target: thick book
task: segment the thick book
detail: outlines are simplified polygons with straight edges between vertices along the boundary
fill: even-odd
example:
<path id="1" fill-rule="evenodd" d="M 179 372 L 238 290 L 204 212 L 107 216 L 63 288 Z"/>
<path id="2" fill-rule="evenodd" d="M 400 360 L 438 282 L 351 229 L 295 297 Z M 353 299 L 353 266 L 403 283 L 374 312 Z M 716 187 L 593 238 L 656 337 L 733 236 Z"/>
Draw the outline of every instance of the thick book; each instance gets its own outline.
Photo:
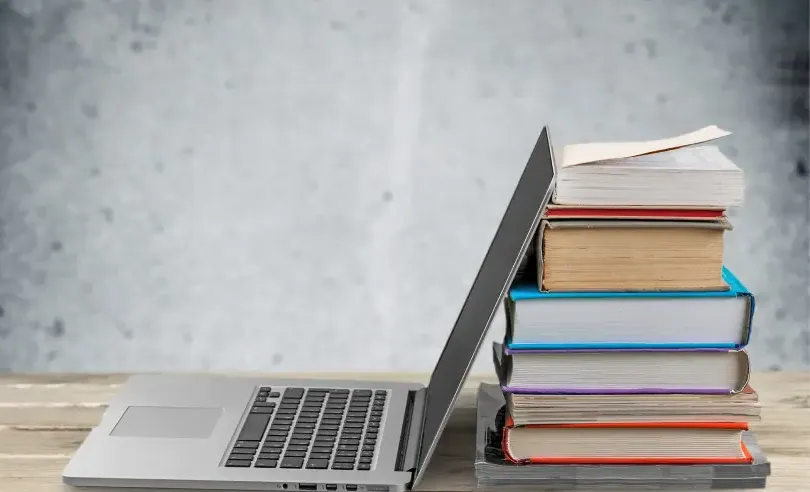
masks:
<path id="1" fill-rule="evenodd" d="M 722 277 L 727 289 L 715 291 L 622 292 L 544 292 L 539 290 L 536 282 L 526 281 L 513 285 L 504 303 L 506 314 L 506 343 L 510 349 L 624 349 L 647 348 L 712 348 L 741 349 L 749 343 L 755 306 L 755 297 L 729 268 L 722 267 Z"/>
<path id="2" fill-rule="evenodd" d="M 649 394 L 654 393 L 677 394 L 729 394 L 741 392 L 748 383 L 750 376 L 750 363 L 748 355 L 744 350 L 731 351 L 720 349 L 687 350 L 677 349 L 599 350 L 514 350 L 495 341 L 493 345 L 494 363 L 505 391 L 509 393 L 548 394 Z"/>
<path id="3" fill-rule="evenodd" d="M 725 290 L 729 288 L 723 278 L 724 233 L 732 228 L 726 218 L 711 221 L 615 220 L 576 220 L 566 219 L 542 220 L 536 238 L 538 286 L 544 291 L 664 291 Z"/>
<path id="4" fill-rule="evenodd" d="M 507 409 L 515 425 L 582 423 L 675 422 L 759 422 L 761 418 L 761 405 L 756 392 L 749 384 L 741 392 L 733 394 L 684 394 L 614 395 L 608 394 L 586 395 L 581 394 L 573 395 L 505 393 Z"/>
<path id="5" fill-rule="evenodd" d="M 615 206 L 632 205 L 710 207 L 725 208 L 742 205 L 745 185 L 743 171 L 730 160 L 714 145 L 699 145 L 731 134 L 713 125 L 688 134 L 672 138 L 642 142 L 612 142 L 577 144 L 564 147 L 561 159 L 555 163 L 556 185 L 552 202 L 563 205 L 594 205 Z"/>
<path id="6" fill-rule="evenodd" d="M 510 461 L 528 464 L 691 464 L 750 463 L 754 460 L 742 439 L 743 432 L 749 430 L 746 422 L 638 422 L 616 423 L 562 424 L 516 426 L 508 416 L 503 434 L 503 453 Z"/>

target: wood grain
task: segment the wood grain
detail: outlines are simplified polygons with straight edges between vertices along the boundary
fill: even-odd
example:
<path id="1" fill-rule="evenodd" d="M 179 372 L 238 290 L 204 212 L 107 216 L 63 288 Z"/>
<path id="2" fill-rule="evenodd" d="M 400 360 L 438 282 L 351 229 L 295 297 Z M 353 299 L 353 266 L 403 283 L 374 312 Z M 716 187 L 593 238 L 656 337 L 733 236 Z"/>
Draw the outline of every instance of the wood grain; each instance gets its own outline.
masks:
<path id="1" fill-rule="evenodd" d="M 93 426 L 97 424 L 109 400 L 126 379 L 125 374 L 0 374 L 0 491 L 27 492 L 65 492 L 72 490 L 61 483 L 61 470 Z M 767 492 L 798 492 L 809 489 L 810 477 L 810 373 L 755 373 L 751 383 L 759 392 L 763 407 L 763 421 L 753 426 L 758 439 L 772 463 L 773 475 L 769 477 Z M 469 379 L 420 489 L 427 491 L 471 491 L 476 487 L 472 467 L 475 413 L 475 389 L 481 381 L 491 381 L 489 376 L 475 377 Z M 426 381 L 425 374 L 364 374 L 267 374 L 272 378 L 284 377 Z"/>

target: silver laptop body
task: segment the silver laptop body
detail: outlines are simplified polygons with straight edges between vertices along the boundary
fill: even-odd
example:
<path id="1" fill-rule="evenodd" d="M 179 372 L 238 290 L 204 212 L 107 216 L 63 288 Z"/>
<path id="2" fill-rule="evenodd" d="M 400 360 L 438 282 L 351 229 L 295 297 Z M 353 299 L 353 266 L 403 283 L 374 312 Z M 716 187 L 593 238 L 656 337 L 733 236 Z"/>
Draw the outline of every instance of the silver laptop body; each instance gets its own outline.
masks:
<path id="1" fill-rule="evenodd" d="M 399 491 L 413 488 L 420 482 L 489 326 L 525 254 L 554 186 L 553 157 L 548 131 L 544 128 L 535 146 L 467 298 L 428 384 L 339 380 L 291 380 L 200 375 L 141 375 L 131 377 L 110 403 L 99 425 L 91 431 L 63 472 L 63 482 L 73 486 L 115 488 L 253 491 L 261 490 L 367 492 Z"/>

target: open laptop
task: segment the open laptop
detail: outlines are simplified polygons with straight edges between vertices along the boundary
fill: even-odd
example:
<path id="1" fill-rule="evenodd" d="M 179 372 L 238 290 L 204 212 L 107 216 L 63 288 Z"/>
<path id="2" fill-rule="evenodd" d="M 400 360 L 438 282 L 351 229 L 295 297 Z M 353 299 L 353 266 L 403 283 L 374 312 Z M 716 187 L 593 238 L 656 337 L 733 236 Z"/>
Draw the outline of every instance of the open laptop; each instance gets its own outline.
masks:
<path id="1" fill-rule="evenodd" d="M 63 472 L 63 481 L 69 485 L 112 488 L 221 490 L 255 491 L 260 490 L 367 492 L 403 491 L 415 487 L 421 480 L 489 326 L 514 277 L 550 197 L 554 182 L 553 158 L 548 129 L 544 128 L 528 161 L 475 280 L 426 387 L 417 383 L 393 383 L 346 380 L 303 380 L 195 375 L 133 375 L 110 403 L 99 425 L 89 434 Z"/>

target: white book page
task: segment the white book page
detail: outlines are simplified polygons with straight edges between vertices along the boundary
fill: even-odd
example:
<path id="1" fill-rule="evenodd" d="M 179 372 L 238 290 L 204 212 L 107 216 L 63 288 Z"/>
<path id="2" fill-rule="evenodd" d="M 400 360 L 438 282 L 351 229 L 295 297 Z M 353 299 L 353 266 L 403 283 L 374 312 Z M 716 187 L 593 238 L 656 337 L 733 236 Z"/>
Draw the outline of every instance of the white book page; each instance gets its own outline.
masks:
<path id="1" fill-rule="evenodd" d="M 561 168 L 614 159 L 619 159 L 666 151 L 707 142 L 729 135 L 731 133 L 716 126 L 712 125 L 693 132 L 670 138 L 657 140 L 629 142 L 612 142 L 588 143 L 568 145 L 563 148 Z"/>
<path id="2" fill-rule="evenodd" d="M 621 168 L 631 170 L 639 170 L 648 169 L 682 171 L 696 170 L 715 171 L 740 171 L 739 167 L 730 160 L 715 146 L 699 146 L 682 148 L 667 152 L 663 152 L 619 159 L 614 159 L 598 162 L 599 167 L 609 167 L 613 169 Z"/>

